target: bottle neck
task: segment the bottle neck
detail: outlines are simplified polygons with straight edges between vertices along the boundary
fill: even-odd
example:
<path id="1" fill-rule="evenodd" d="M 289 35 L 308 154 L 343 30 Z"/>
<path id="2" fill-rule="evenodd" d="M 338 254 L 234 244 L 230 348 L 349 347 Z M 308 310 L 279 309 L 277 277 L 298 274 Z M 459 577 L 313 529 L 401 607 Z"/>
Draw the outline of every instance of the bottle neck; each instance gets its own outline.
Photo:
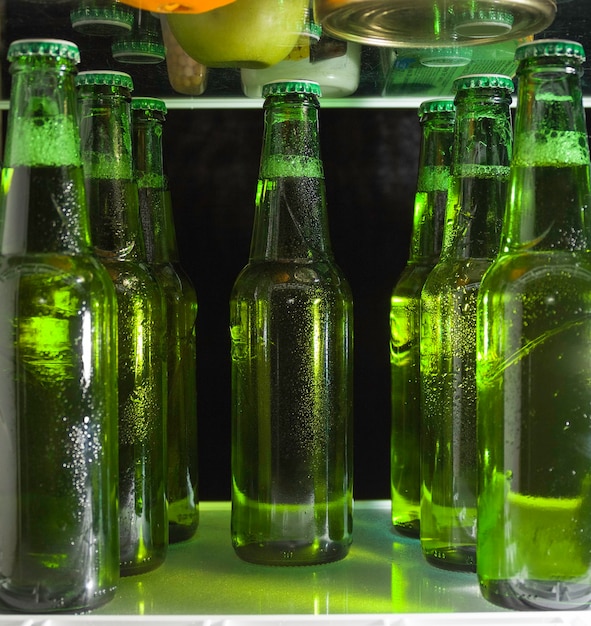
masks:
<path id="1" fill-rule="evenodd" d="M 421 120 L 422 134 L 419 162 L 417 186 L 415 197 L 413 223 L 410 252 L 410 262 L 421 263 L 436 263 L 441 250 L 443 227 L 447 200 L 453 140 L 454 118 L 453 113 L 432 113 Z"/>
<path id="2" fill-rule="evenodd" d="M 259 178 L 256 198 L 255 217 L 250 256 L 251 260 L 314 261 L 331 256 L 326 210 L 326 203 L 323 165 L 320 156 L 318 126 L 318 104 L 315 97 L 307 94 L 290 94 L 269 97 L 265 105 L 265 125 Z"/>
<path id="3" fill-rule="evenodd" d="M 134 260 L 143 259 L 145 255 L 144 243 L 140 227 L 137 186 L 133 178 L 130 99 L 129 91 L 123 88 L 104 85 L 79 86 L 79 110 L 81 145 L 87 196 L 89 205 L 92 239 L 97 253 L 100 257 Z"/>
<path id="4" fill-rule="evenodd" d="M 138 188 L 140 217 L 143 231 L 147 260 L 152 263 L 163 263 L 174 262 L 177 256 L 170 195 L 163 167 L 163 116 L 155 112 L 138 109 L 133 112 L 133 133 L 134 175 Z"/>
<path id="5" fill-rule="evenodd" d="M 58 63 L 55 59 L 46 57 L 25 57 L 15 60 L 11 66 L 12 80 L 11 99 L 8 117 L 0 207 L 1 254 L 48 253 L 61 252 L 71 254 L 91 252 L 90 237 L 80 155 L 80 142 L 75 111 L 76 99 L 74 79 L 75 65 L 62 59 Z"/>
<path id="6" fill-rule="evenodd" d="M 480 91 L 461 93 L 456 98 L 456 119 L 452 162 L 444 231 L 442 258 L 465 259 L 469 258 L 493 260 L 498 253 L 505 207 L 512 150 L 512 128 L 510 112 L 510 95 L 504 90 L 491 88 Z"/>
<path id="7" fill-rule="evenodd" d="M 589 149 L 580 82 L 581 68 L 569 59 L 552 57 L 526 60 L 520 67 L 515 132 L 515 147 L 509 187 L 509 209 L 504 230 L 502 248 L 503 252 L 517 251 L 588 250 L 591 245 L 591 233 L 588 212 L 591 200 L 589 164 Z"/>

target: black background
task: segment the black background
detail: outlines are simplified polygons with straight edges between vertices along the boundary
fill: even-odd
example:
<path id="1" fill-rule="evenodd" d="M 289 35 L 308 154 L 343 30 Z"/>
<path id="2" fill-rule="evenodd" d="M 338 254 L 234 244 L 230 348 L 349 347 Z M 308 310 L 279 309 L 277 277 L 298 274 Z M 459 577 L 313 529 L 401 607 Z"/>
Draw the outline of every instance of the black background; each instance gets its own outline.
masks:
<path id="1" fill-rule="evenodd" d="M 354 297 L 355 369 L 355 496 L 359 499 L 389 498 L 390 411 L 389 404 L 389 299 L 391 290 L 407 259 L 418 157 L 419 125 L 416 111 L 397 110 L 325 109 L 320 112 L 321 146 L 325 168 L 329 219 L 334 255 L 351 285 Z M 229 298 L 232 284 L 248 258 L 263 127 L 262 110 L 187 111 L 172 110 L 167 119 L 165 141 L 165 161 L 170 180 L 182 264 L 194 281 L 199 301 L 198 328 L 198 390 L 200 470 L 200 495 L 203 500 L 226 499 L 230 496 L 230 413 Z"/>

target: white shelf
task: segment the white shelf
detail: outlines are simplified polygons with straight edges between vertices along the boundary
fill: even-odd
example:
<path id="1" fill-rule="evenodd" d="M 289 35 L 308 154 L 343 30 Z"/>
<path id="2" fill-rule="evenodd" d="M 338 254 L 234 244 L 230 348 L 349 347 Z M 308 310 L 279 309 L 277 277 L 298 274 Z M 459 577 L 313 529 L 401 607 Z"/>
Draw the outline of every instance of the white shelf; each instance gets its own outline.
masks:
<path id="1" fill-rule="evenodd" d="M 260 566 L 243 562 L 235 555 L 230 542 L 230 505 L 226 503 L 202 503 L 200 524 L 197 534 L 191 541 L 171 546 L 165 563 L 153 572 L 121 580 L 115 597 L 110 603 L 88 615 L 0 615 L 0 626 L 97 626 L 146 624 L 152 626 L 261 626 L 272 624 L 290 626 L 440 626 L 492 626 L 545 625 L 582 626 L 591 625 L 591 611 L 555 612 L 516 612 L 502 609 L 485 601 L 480 594 L 475 574 L 446 571 L 428 565 L 422 556 L 419 541 L 397 534 L 390 525 L 390 501 L 356 502 L 354 518 L 354 542 L 349 555 L 341 561 L 321 566 L 295 567 Z"/>

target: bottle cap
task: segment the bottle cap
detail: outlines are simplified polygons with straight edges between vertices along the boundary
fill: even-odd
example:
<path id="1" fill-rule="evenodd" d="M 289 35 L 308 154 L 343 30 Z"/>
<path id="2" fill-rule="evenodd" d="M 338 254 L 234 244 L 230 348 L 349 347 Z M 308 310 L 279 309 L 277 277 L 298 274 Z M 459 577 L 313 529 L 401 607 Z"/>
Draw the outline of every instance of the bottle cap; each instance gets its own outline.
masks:
<path id="1" fill-rule="evenodd" d="M 513 93 L 514 89 L 514 84 L 512 79 L 508 76 L 496 74 L 474 74 L 458 77 L 453 84 L 453 91 L 457 92 L 461 90 L 466 90 L 478 88 L 490 88 L 503 89 Z"/>
<path id="2" fill-rule="evenodd" d="M 78 46 L 74 43 L 66 40 L 54 39 L 21 39 L 12 42 L 8 48 L 7 59 L 11 62 L 18 57 L 25 56 L 48 56 L 56 58 L 64 58 L 77 64 L 80 62 L 80 54 Z"/>
<path id="3" fill-rule="evenodd" d="M 131 106 L 132 110 L 143 110 L 156 111 L 165 114 L 167 113 L 167 107 L 165 101 L 159 98 L 149 97 L 134 97 L 131 101 Z"/>
<path id="4" fill-rule="evenodd" d="M 70 11 L 70 20 L 73 28 L 84 35 L 112 36 L 131 31 L 134 19 L 133 13 L 130 7 L 114 2 L 112 7 L 81 6 Z"/>
<path id="5" fill-rule="evenodd" d="M 264 98 L 270 95 L 275 95 L 301 93 L 306 93 L 318 96 L 321 96 L 321 90 L 320 86 L 317 82 L 304 80 L 294 80 L 286 81 L 282 80 L 268 83 L 262 87 L 262 96 Z"/>
<path id="6" fill-rule="evenodd" d="M 505 35 L 511 31 L 514 21 L 514 17 L 511 12 L 495 9 L 478 9 L 474 11 L 467 11 L 459 15 L 455 27 L 455 31 L 459 36 L 474 39 L 499 37 Z"/>
<path id="7" fill-rule="evenodd" d="M 520 61 L 528 58 L 557 56 L 568 57 L 584 62 L 586 57 L 583 46 L 579 43 L 574 41 L 558 39 L 541 39 L 519 45 L 515 52 L 515 60 Z"/>
<path id="8" fill-rule="evenodd" d="M 472 47 L 468 46 L 451 46 L 447 47 L 436 47 L 419 49 L 419 60 L 422 65 L 428 67 L 461 67 L 469 64 L 472 59 L 473 53 Z"/>
<path id="9" fill-rule="evenodd" d="M 114 58 L 120 62 L 138 64 L 159 63 L 165 60 L 165 48 L 163 44 L 155 41 L 145 41 L 133 39 L 121 39 L 112 43 L 111 51 Z"/>
<path id="10" fill-rule="evenodd" d="M 80 72 L 76 78 L 76 86 L 89 85 L 101 85 L 118 87 L 122 87 L 131 91 L 133 90 L 133 81 L 131 76 L 124 72 L 108 70 L 95 70 L 91 71 Z"/>
<path id="11" fill-rule="evenodd" d="M 426 114 L 433 113 L 440 113 L 455 112 L 455 106 L 453 98 L 437 98 L 426 100 L 420 103 L 418 110 L 419 118 Z"/>

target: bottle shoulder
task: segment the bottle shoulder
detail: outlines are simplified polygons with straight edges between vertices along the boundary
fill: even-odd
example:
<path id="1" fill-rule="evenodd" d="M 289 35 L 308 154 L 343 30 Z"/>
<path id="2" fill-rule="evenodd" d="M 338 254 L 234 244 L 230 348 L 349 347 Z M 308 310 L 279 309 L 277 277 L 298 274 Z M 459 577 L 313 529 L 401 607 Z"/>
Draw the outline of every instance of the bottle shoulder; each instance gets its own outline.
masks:
<path id="1" fill-rule="evenodd" d="M 460 259 L 445 259 L 437 263 L 426 279 L 422 294 L 435 294 L 447 291 L 451 292 L 459 290 L 465 291 L 468 289 L 477 289 L 481 282 L 483 277 L 492 263 L 491 259 L 483 258 L 464 258 Z"/>
<path id="2" fill-rule="evenodd" d="M 543 288 L 553 289 L 570 290 L 575 283 L 580 290 L 586 286 L 591 290 L 591 258 L 587 251 L 530 251 L 513 254 L 501 254 L 488 270 L 482 282 L 481 288 L 488 291 L 505 290 L 526 292 Z"/>
<path id="3" fill-rule="evenodd" d="M 424 283 L 436 264 L 436 261 L 428 263 L 408 263 L 399 276 L 392 290 L 391 296 L 411 298 L 420 296 Z"/>
<path id="4" fill-rule="evenodd" d="M 115 286 L 118 297 L 128 294 L 132 296 L 133 294 L 142 295 L 146 298 L 162 298 L 162 292 L 155 275 L 143 261 L 110 259 L 100 258 L 101 261 L 108 272 Z"/>
<path id="5" fill-rule="evenodd" d="M 91 254 L 76 255 L 53 253 L 23 255 L 0 255 L 0 288 L 16 281 L 21 285 L 25 283 L 31 286 L 35 285 L 48 292 L 65 290 L 77 294 L 80 298 L 90 297 L 99 301 L 103 301 L 105 306 L 115 298 L 114 284 L 106 268 Z"/>
<path id="6" fill-rule="evenodd" d="M 342 291 L 346 296 L 351 292 L 348 282 L 340 268 L 333 261 L 322 261 L 309 263 L 274 261 L 254 261 L 247 264 L 239 274 L 234 284 L 233 293 L 245 293 L 267 289 L 316 290 L 320 289 L 336 291 Z"/>

